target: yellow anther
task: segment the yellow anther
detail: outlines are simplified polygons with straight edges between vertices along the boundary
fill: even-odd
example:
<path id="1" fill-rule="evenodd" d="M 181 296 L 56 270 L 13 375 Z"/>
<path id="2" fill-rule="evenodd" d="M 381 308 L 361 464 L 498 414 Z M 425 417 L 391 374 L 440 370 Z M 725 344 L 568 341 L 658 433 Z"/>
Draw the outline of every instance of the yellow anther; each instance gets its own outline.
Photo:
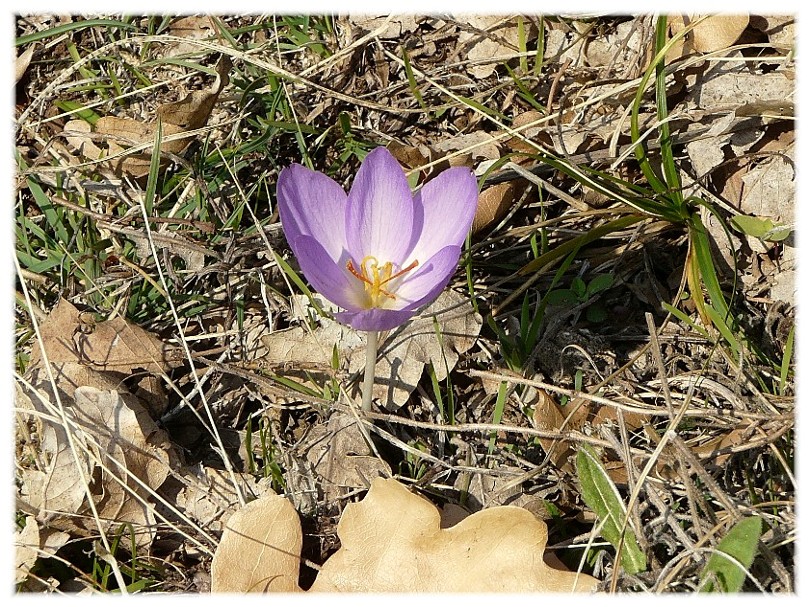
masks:
<path id="1" fill-rule="evenodd" d="M 354 266 L 353 261 L 349 259 L 346 266 L 350 273 L 364 283 L 365 292 L 369 295 L 370 307 L 380 307 L 382 297 L 396 300 L 396 296 L 382 287 L 386 284 L 418 266 L 419 261 L 415 260 L 405 268 L 393 274 L 393 265 L 390 261 L 380 265 L 377 259 L 372 256 L 367 256 L 362 259 L 359 270 Z"/>

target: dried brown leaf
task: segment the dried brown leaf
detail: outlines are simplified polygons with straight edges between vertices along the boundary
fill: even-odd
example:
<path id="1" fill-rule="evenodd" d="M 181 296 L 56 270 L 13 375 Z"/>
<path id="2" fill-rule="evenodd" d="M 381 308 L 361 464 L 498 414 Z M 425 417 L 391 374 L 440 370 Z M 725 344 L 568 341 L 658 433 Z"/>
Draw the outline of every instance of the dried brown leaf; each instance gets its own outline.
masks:
<path id="1" fill-rule="evenodd" d="M 481 192 L 478 199 L 478 205 L 472 226 L 472 232 L 476 234 L 502 219 L 515 203 L 519 190 L 517 181 L 513 180 L 488 187 Z"/>
<path id="2" fill-rule="evenodd" d="M 514 20 L 504 19 L 502 15 L 456 15 L 456 22 L 470 26 L 461 30 L 458 39 L 459 46 L 468 45 L 469 50 L 466 58 L 471 62 L 467 70 L 471 75 L 478 79 L 485 78 L 493 74 L 497 67 L 498 59 L 503 62 L 513 57 L 517 52 L 519 40 L 518 29 Z"/>
<path id="3" fill-rule="evenodd" d="M 379 399 L 386 408 L 394 410 L 404 404 L 420 380 L 425 364 L 431 363 L 439 381 L 443 381 L 458 361 L 459 355 L 473 347 L 482 326 L 482 320 L 474 310 L 468 298 L 448 290 L 410 322 L 381 336 L 375 374 L 374 397 Z M 300 327 L 272 333 L 263 337 L 262 342 L 268 350 L 267 360 L 276 366 L 283 360 L 286 373 L 293 373 L 296 368 L 327 367 L 331 358 L 332 347 L 336 345 L 350 373 L 358 372 L 365 367 L 366 337 L 365 332 L 358 332 L 327 318 L 320 318 L 320 327 L 310 333 Z M 439 339 L 433 317 L 441 334 Z"/>
<path id="4" fill-rule="evenodd" d="M 346 506 L 337 529 L 342 546 L 323 565 L 311 589 L 316 592 L 547 592 L 593 591 L 597 583 L 594 578 L 566 570 L 552 554 L 545 554 L 548 526 L 525 509 L 512 506 L 494 507 L 468 516 L 457 510 L 446 515 L 445 524 L 456 522 L 453 526 L 442 528 L 442 513 L 427 500 L 410 492 L 397 480 L 376 478 L 363 501 Z M 249 504 L 231 517 L 213 559 L 212 572 L 212 592 L 297 592 L 302 536 L 298 515 L 288 500 L 277 496 L 267 496 Z"/>
<path id="5" fill-rule="evenodd" d="M 16 57 L 15 64 L 15 82 L 19 82 L 27 70 L 33 57 L 35 45 L 30 45 L 24 52 Z"/>
<path id="6" fill-rule="evenodd" d="M 721 50 L 734 44 L 744 31 L 749 23 L 749 15 L 741 15 L 722 14 L 707 16 L 701 15 L 679 16 L 669 16 L 668 21 L 672 35 L 682 31 L 685 27 L 703 17 L 706 17 L 697 23 L 680 44 L 675 43 L 672 52 L 668 55 L 669 59 L 687 55 L 695 51 L 702 53 L 708 53 Z"/>
<path id="7" fill-rule="evenodd" d="M 342 547 L 324 563 L 311 591 L 342 592 L 421 592 L 547 592 L 592 591 L 596 583 L 595 578 L 549 567 L 543 559 L 547 538 L 547 526 L 525 509 L 509 506 L 495 507 L 472 514 L 453 527 L 440 529 L 441 516 L 437 508 L 425 499 L 410 492 L 396 480 L 379 478 L 362 501 L 347 506 L 337 527 Z"/>
<path id="8" fill-rule="evenodd" d="M 176 56 L 194 52 L 199 50 L 199 46 L 190 41 L 195 40 L 209 39 L 216 34 L 216 29 L 210 16 L 206 15 L 191 15 L 174 20 L 169 28 L 169 33 L 173 36 L 183 38 L 187 38 L 190 42 L 179 42 L 165 45 L 167 56 Z"/>
<path id="9" fill-rule="evenodd" d="M 157 131 L 158 120 L 143 121 L 114 116 L 100 117 L 93 128 L 76 119 L 65 124 L 66 139 L 76 150 L 90 160 L 102 161 L 105 157 L 117 155 L 130 146 L 150 145 L 154 142 Z M 222 90 L 229 82 L 230 59 L 224 56 L 216 66 L 217 76 L 212 86 L 206 90 L 193 91 L 179 101 L 162 104 L 155 112 L 162 123 L 162 135 L 164 139 L 200 128 L 205 125 Z M 148 147 L 140 152 L 124 155 L 103 163 L 119 175 L 125 173 L 136 178 L 142 178 L 148 174 L 151 161 L 152 150 Z M 162 142 L 162 152 L 178 154 L 188 146 L 190 139 L 186 137 Z M 95 140 L 104 141 L 105 149 L 96 144 Z"/>
<path id="10" fill-rule="evenodd" d="M 123 378 L 141 370 L 157 377 L 181 363 L 182 357 L 179 349 L 168 345 L 151 333 L 120 317 L 96 323 L 90 315 L 83 315 L 67 300 L 61 299 L 40 326 L 42 342 L 59 388 L 72 398 L 72 390 L 81 385 L 90 385 L 100 389 L 111 390 L 119 389 Z M 43 367 L 43 360 L 39 342 L 33 348 L 31 360 L 31 373 L 35 383 L 43 382 L 48 387 L 48 376 Z M 162 389 L 158 386 L 143 386 L 142 395 L 153 411 L 161 412 L 166 404 Z"/>
<path id="11" fill-rule="evenodd" d="M 39 556 L 40 541 L 39 526 L 33 516 L 27 516 L 25 519 L 25 525 L 22 530 L 15 531 L 15 585 L 24 581 L 35 564 Z"/>
<path id="12" fill-rule="evenodd" d="M 207 467 L 201 467 L 196 470 L 188 470 L 183 476 L 185 486 L 176 496 L 176 504 L 184 513 L 197 521 L 207 530 L 217 532 L 222 530 L 226 521 L 239 509 L 239 500 L 230 475 L 225 471 Z M 236 477 L 243 495 L 259 495 L 262 491 L 252 475 L 236 473 Z"/>
<path id="13" fill-rule="evenodd" d="M 458 361 L 459 355 L 469 350 L 474 344 L 482 326 L 482 319 L 475 311 L 468 297 L 446 289 L 434 302 L 408 323 L 390 332 L 385 338 L 381 339 L 375 372 L 374 397 L 380 400 L 384 408 L 394 411 L 404 404 L 420 379 L 425 365 L 431 363 L 438 381 L 443 381 Z M 365 367 L 365 346 L 349 352 L 349 368 L 354 372 Z"/>
<path id="14" fill-rule="evenodd" d="M 321 480 L 321 485 L 325 503 L 331 503 L 342 496 L 346 489 L 354 490 L 360 488 L 367 488 L 372 480 L 379 476 L 391 477 L 392 473 L 390 466 L 385 461 L 375 457 L 357 424 L 357 420 L 353 415 L 333 413 L 327 423 L 314 428 L 310 434 L 309 447 L 305 456 Z"/>
<path id="15" fill-rule="evenodd" d="M 286 498 L 270 494 L 249 503 L 229 518 L 213 559 L 211 570 L 211 592 L 299 592 L 298 580 L 302 542 L 302 532 L 299 517 L 291 503 Z"/>
<path id="16" fill-rule="evenodd" d="M 576 427 L 569 423 L 565 426 L 565 416 L 552 396 L 542 389 L 536 389 L 537 397 L 534 405 L 533 422 L 536 429 L 552 432 L 579 430 L 581 427 Z M 575 467 L 569 459 L 576 454 L 567 442 L 544 438 L 540 438 L 540 443 L 546 454 L 550 454 L 550 462 L 558 469 L 572 473 Z"/>
<path id="17" fill-rule="evenodd" d="M 358 29 L 360 34 L 357 38 L 366 33 L 375 31 L 379 28 L 385 27 L 377 36 L 381 39 L 397 39 L 406 33 L 415 31 L 418 27 L 415 15 L 404 14 L 402 15 L 380 16 L 358 15 L 349 16 L 347 19 L 348 23 Z"/>
<path id="18" fill-rule="evenodd" d="M 155 536 L 155 521 L 152 492 L 160 487 L 171 472 L 172 464 L 169 438 L 163 430 L 159 429 L 146 410 L 132 395 L 100 390 L 87 386 L 76 388 L 74 405 L 69 409 L 71 416 L 85 434 L 91 436 L 101 468 L 101 481 L 94 496 L 100 519 L 114 524 L 133 523 L 137 546 L 148 546 Z"/>
<path id="19" fill-rule="evenodd" d="M 32 467 L 22 469 L 20 473 L 22 484 L 20 491 L 21 498 L 37 513 L 62 512 L 74 513 L 78 511 L 85 499 L 85 487 L 81 481 L 82 476 L 89 478 L 92 468 L 87 458 L 83 456 L 84 441 L 78 436 L 74 442 L 77 448 L 78 459 L 73 456 L 64 427 L 56 421 L 51 422 L 47 416 L 51 413 L 48 406 L 40 400 L 49 398 L 46 394 L 39 394 L 32 399 L 17 385 L 15 391 L 17 409 L 29 411 L 38 411 L 43 415 L 34 417 L 40 441 L 36 447 L 39 460 L 44 465 L 43 469 Z"/>

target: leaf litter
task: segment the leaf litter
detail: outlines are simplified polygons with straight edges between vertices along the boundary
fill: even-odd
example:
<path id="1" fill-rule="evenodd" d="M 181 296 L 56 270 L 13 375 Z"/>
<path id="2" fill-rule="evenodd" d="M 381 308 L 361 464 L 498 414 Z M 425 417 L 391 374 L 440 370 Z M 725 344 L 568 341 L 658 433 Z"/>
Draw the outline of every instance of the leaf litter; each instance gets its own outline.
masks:
<path id="1" fill-rule="evenodd" d="M 513 274 L 532 259 L 591 229 L 614 202 L 535 162 L 536 145 L 629 181 L 642 182 L 630 148 L 628 112 L 636 89 L 630 84 L 649 66 L 653 23 L 649 17 L 522 17 L 527 56 L 522 56 L 516 17 L 341 17 L 321 31 L 319 20 L 183 17 L 164 23 L 173 39 L 147 48 L 138 42 L 110 43 L 159 87 L 121 100 L 58 84 L 108 66 L 106 56 L 67 68 L 53 85 L 55 63 L 41 61 L 43 47 L 54 56 L 99 48 L 89 31 L 20 47 L 18 148 L 44 192 L 80 207 L 107 219 L 99 254 L 129 255 L 134 266 L 157 277 L 143 229 L 117 226 L 140 196 L 158 115 L 167 135 L 195 135 L 165 142 L 161 171 L 174 182 L 156 197 L 155 220 L 191 217 L 182 232 L 165 222 L 154 238 L 186 268 L 167 267 L 173 295 L 202 293 L 207 309 L 187 314 L 178 328 L 164 309 L 135 323 L 102 306 L 96 322 L 81 282 L 52 273 L 24 275 L 27 285 L 47 285 L 41 334 L 59 388 L 55 392 L 34 339 L 25 381 L 16 391 L 18 474 L 17 575 L 23 590 L 68 589 L 73 580 L 39 579 L 47 555 L 66 556 L 90 534 L 116 532 L 109 518 L 132 523 L 139 557 L 177 564 L 176 589 L 200 589 L 214 551 L 213 586 L 241 591 L 312 588 L 377 583 L 351 573 L 386 543 L 373 537 L 435 516 L 435 508 L 403 486 L 389 490 L 389 505 L 370 507 L 391 475 L 444 506 L 436 519 L 392 557 L 412 567 L 414 555 L 456 554 L 477 523 L 508 502 L 508 524 L 548 524 L 518 538 L 535 542 L 504 557 L 508 575 L 531 568 L 509 591 L 534 578 L 538 554 L 572 571 L 578 568 L 621 590 L 695 590 L 703 573 L 702 546 L 716 547 L 751 503 L 775 501 L 750 574 L 772 591 L 791 589 L 792 482 L 790 473 L 793 383 L 789 373 L 771 395 L 750 381 L 751 361 L 740 369 L 726 363 L 689 323 L 665 321 L 660 304 L 678 292 L 685 243 L 673 230 L 631 230 L 582 248 L 557 282 L 552 265 L 539 277 Z M 347 182 L 370 141 L 387 145 L 409 172 L 413 188 L 450 164 L 468 165 L 484 183 L 472 240 L 471 265 L 458 273 L 445 302 L 383 339 L 376 370 L 379 411 L 359 424 L 345 401 L 355 398 L 364 359 L 363 338 L 307 308 L 272 260 L 287 251 L 272 213 L 276 170 L 295 161 L 310 134 L 283 130 L 296 121 L 316 130 L 312 164 Z M 669 101 L 682 178 L 691 192 L 709 198 L 726 214 L 791 226 L 794 203 L 794 17 L 705 19 L 670 54 Z M 794 241 L 767 240 L 732 226 L 731 242 L 708 216 L 705 221 L 725 261 L 723 281 L 738 271 L 743 289 L 740 303 L 777 363 L 787 352 L 794 315 Z M 618 488 L 649 569 L 630 575 L 615 562 L 615 550 L 597 544 L 582 556 L 598 522 L 583 498 L 573 461 L 582 444 L 591 444 L 607 478 Z M 536 307 L 545 292 L 609 273 L 613 286 L 573 306 Z M 506 339 L 521 339 L 532 314 L 544 314 L 535 345 L 516 372 L 504 360 L 505 343 L 488 322 L 504 326 Z M 278 114 L 261 115 L 280 35 L 285 71 L 302 76 L 272 103 Z M 678 443 L 661 448 L 646 480 L 637 478 L 666 431 L 669 401 L 688 407 Z M 412 568 L 420 591 L 470 583 L 461 564 L 450 571 Z M 54 100 L 91 104 L 99 120 L 40 120 L 58 113 Z M 197 142 L 235 154 L 232 173 L 200 161 Z M 20 18 L 17 29 L 29 33 L 79 22 L 46 16 Z M 268 516 L 292 544 L 279 560 L 260 524 Z M 255 236 L 240 204 L 260 199 L 264 241 Z M 651 313 L 659 329 L 662 381 L 642 313 Z M 103 277 L 98 286 L 136 298 L 135 282 Z M 37 229 L 44 214 L 23 187 L 19 203 Z M 257 117 L 268 149 L 240 147 Z M 638 112 L 641 131 L 656 127 L 655 106 L 644 101 Z M 498 402 L 499 384 L 514 375 L 546 387 L 517 384 Z M 216 31 L 232 31 L 250 52 L 228 49 Z M 188 340 L 193 360 L 182 357 L 167 335 Z M 118 79 L 137 92 L 136 72 L 115 68 Z M 414 589 L 413 578 L 401 573 L 384 587 Z M 604 323 L 592 323 L 585 312 L 595 304 L 607 311 Z M 183 242 L 204 242 L 205 257 L 183 253 Z M 496 381 L 474 377 L 481 368 L 501 372 Z M 671 32 L 700 17 L 671 18 Z M 414 72 L 411 82 L 400 60 L 405 49 Z M 502 165 L 506 158 L 535 178 Z M 284 573 L 275 578 L 272 567 L 285 560 Z M 493 108 L 498 124 L 477 107 Z M 227 436 L 223 452 L 212 435 Z M 120 179 L 129 198 L 115 194 Z"/>

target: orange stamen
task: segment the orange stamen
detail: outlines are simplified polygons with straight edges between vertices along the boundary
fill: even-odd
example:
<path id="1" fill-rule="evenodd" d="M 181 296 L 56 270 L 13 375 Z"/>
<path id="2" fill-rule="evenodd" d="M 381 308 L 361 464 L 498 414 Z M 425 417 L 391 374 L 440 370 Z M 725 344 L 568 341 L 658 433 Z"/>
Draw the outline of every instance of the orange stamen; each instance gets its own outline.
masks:
<path id="1" fill-rule="evenodd" d="M 390 261 L 380 266 L 374 256 L 367 256 L 362 260 L 359 271 L 350 259 L 346 262 L 346 267 L 350 273 L 365 284 L 365 290 L 369 294 L 372 307 L 378 307 L 380 295 L 395 300 L 396 296 L 392 293 L 382 288 L 382 286 L 410 271 L 418 266 L 419 262 L 415 260 L 408 266 L 391 275 L 392 265 Z"/>

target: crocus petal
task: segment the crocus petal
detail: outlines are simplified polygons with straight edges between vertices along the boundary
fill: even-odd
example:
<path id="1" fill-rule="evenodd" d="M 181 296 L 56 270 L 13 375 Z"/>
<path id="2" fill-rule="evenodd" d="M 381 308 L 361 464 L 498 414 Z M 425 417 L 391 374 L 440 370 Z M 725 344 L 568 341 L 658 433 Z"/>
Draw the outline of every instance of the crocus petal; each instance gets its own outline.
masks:
<path id="1" fill-rule="evenodd" d="M 360 312 L 339 312 L 335 314 L 337 320 L 357 330 L 368 331 L 384 331 L 392 329 L 402 324 L 415 314 L 415 309 L 401 310 L 395 310 L 375 308 L 371 308 Z"/>
<path id="2" fill-rule="evenodd" d="M 328 300 L 340 307 L 349 310 L 358 310 L 362 309 L 363 288 L 361 283 L 353 278 L 345 269 L 337 264 L 322 245 L 313 237 L 304 235 L 295 239 L 290 245 L 306 278 L 315 289 Z"/>
<path id="3" fill-rule="evenodd" d="M 401 265 L 410 246 L 413 223 L 413 197 L 403 170 L 399 164 L 387 149 L 380 147 L 369 153 L 363 162 L 352 185 L 348 198 L 346 213 L 346 236 L 348 248 L 354 259 L 361 260 L 367 256 L 374 256 L 380 263 L 391 262 Z"/>
<path id="4" fill-rule="evenodd" d="M 453 245 L 445 247 L 424 263 L 411 275 L 407 276 L 403 282 L 396 289 L 397 307 L 401 309 L 412 309 L 417 308 L 435 299 L 446 286 L 453 274 L 457 266 L 461 251 L 460 246 Z"/>
<path id="5" fill-rule="evenodd" d="M 416 230 L 420 230 L 408 259 L 426 260 L 448 245 L 462 246 L 471 226 L 477 207 L 478 196 L 476 179 L 469 169 L 462 167 L 454 167 L 444 171 L 422 187 L 415 197 Z"/>
<path id="6" fill-rule="evenodd" d="M 344 259 L 346 246 L 345 233 L 345 210 L 347 195 L 340 185 L 325 175 L 311 170 L 301 165 L 293 164 L 282 171 L 279 176 L 277 186 L 278 207 L 283 230 L 290 245 L 300 236 L 310 236 L 320 243 L 334 262 L 339 262 Z"/>

